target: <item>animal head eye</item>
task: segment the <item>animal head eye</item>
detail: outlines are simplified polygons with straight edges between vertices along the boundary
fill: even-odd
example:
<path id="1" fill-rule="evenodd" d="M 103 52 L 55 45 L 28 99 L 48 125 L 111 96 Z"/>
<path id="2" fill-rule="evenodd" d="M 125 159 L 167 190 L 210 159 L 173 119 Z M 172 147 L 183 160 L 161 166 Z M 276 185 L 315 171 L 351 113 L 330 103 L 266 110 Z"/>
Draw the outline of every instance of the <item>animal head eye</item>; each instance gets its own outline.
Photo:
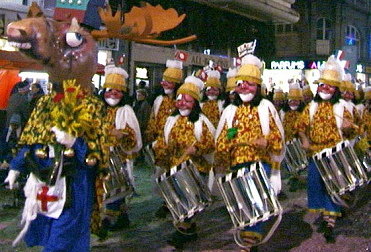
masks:
<path id="1" fill-rule="evenodd" d="M 68 32 L 66 35 L 66 43 L 71 47 L 77 47 L 81 45 L 83 41 L 83 38 L 81 34 L 79 33 L 72 32 Z"/>

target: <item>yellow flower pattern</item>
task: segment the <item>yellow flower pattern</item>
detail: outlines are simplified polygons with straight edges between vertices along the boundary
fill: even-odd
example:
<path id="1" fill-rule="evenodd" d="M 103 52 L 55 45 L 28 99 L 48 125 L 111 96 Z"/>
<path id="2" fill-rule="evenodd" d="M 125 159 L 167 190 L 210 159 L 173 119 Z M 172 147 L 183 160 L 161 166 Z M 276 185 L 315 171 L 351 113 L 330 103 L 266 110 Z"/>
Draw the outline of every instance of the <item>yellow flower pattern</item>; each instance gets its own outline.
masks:
<path id="1" fill-rule="evenodd" d="M 163 100 L 160 106 L 157 116 L 156 117 L 153 110 L 151 113 L 150 118 L 146 132 L 146 138 L 148 142 L 152 142 L 162 133 L 167 117 L 171 115 L 175 110 L 176 108 L 175 104 L 175 100 L 171 98 L 168 96 L 164 96 Z"/>
<path id="2" fill-rule="evenodd" d="M 203 123 L 202 128 L 202 136 L 199 142 L 194 135 L 194 124 L 188 120 L 188 117 L 179 116 L 177 121 L 171 130 L 169 134 L 169 142 L 166 146 L 163 135 L 158 138 L 156 145 L 154 149 L 156 156 L 156 162 L 160 163 L 165 168 L 168 170 L 172 167 L 177 165 L 189 159 L 193 161 L 200 172 L 208 173 L 212 166 L 201 156 L 204 154 L 212 153 L 214 150 L 214 138 L 205 123 Z M 195 155 L 185 157 L 181 160 L 182 157 L 186 148 L 192 145 L 193 143 L 197 150 Z"/>
<path id="3" fill-rule="evenodd" d="M 298 137 L 298 135 L 297 124 L 300 118 L 300 115 L 301 113 L 297 111 L 290 110 L 285 113 L 284 119 L 282 123 L 284 128 L 285 136 L 285 142 L 293 140 L 293 139 Z"/>
<path id="4" fill-rule="evenodd" d="M 218 105 L 218 100 L 207 100 L 203 105 L 202 110 L 203 114 L 209 119 L 214 126 L 216 128 L 217 128 L 220 117 L 220 115 Z"/>
<path id="5" fill-rule="evenodd" d="M 254 162 L 260 160 L 272 164 L 268 153 L 279 154 L 283 147 L 283 140 L 279 130 L 271 114 L 269 118 L 270 133 L 264 137 L 268 142 L 268 147 L 262 150 L 255 147 L 253 143 L 257 139 L 263 136 L 258 112 L 258 108 L 248 105 L 242 105 L 237 108 L 233 121 L 233 127 L 237 129 L 237 133 L 230 141 L 227 137 L 227 124 L 225 124 L 223 129 L 218 137 L 216 145 L 215 164 L 226 170 L 238 164 L 249 162 Z"/>
<path id="6" fill-rule="evenodd" d="M 334 147 L 336 144 L 342 140 L 337 127 L 336 122 L 335 116 L 333 112 L 333 105 L 329 102 L 319 102 L 317 110 L 313 116 L 312 122 L 310 122 L 309 114 L 309 110 L 310 106 L 306 106 L 301 116 L 300 121 L 298 124 L 298 131 L 303 132 L 309 137 L 310 143 L 310 151 L 309 155 L 312 155 L 326 148 Z"/>
<path id="7" fill-rule="evenodd" d="M 118 140 L 117 138 L 110 133 L 115 127 L 115 123 L 116 113 L 119 108 L 120 107 L 108 107 L 106 113 L 104 120 L 103 132 L 107 137 L 107 147 L 108 149 L 111 145 L 112 146 L 116 147 L 120 145 L 120 146 L 123 150 L 128 151 L 132 150 L 136 145 L 136 137 L 134 129 L 133 129 L 127 125 L 126 126 L 125 128 L 120 130 L 124 135 L 125 136 Z M 122 152 L 119 153 L 121 154 L 123 159 L 130 158 L 128 159 L 132 158 L 132 156 L 128 156 L 126 153 Z"/>

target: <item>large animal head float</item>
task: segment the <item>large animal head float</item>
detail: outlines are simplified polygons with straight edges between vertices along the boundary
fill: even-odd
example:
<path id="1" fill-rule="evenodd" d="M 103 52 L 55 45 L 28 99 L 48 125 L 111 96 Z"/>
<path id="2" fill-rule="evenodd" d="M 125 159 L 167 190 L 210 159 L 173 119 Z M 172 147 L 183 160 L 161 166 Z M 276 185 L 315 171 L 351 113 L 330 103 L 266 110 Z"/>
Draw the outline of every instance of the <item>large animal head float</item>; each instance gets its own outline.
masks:
<path id="1" fill-rule="evenodd" d="M 72 19 L 72 23 L 60 22 L 46 18 L 42 11 L 36 3 L 32 3 L 26 18 L 9 24 L 7 28 L 7 32 L 9 44 L 17 48 L 28 57 L 34 59 L 44 66 L 46 71 L 50 76 L 50 81 L 54 83 L 58 87 L 65 79 L 76 79 L 76 83 L 89 93 L 91 88 L 91 80 L 96 71 L 97 63 L 97 48 L 96 43 L 88 31 L 80 27 L 76 19 Z"/>
<path id="2" fill-rule="evenodd" d="M 152 6 L 148 4 L 144 4 L 140 7 L 133 7 L 132 10 L 124 15 L 119 11 L 113 14 L 109 4 L 106 9 L 99 8 L 99 14 L 106 28 L 102 30 L 95 30 L 89 31 L 81 27 L 75 18 L 70 22 L 62 22 L 46 18 L 39 6 L 33 2 L 25 19 L 11 23 L 7 27 L 8 40 L 11 45 L 17 48 L 28 57 L 34 59 L 44 66 L 49 75 L 49 80 L 61 89 L 61 84 L 63 80 L 72 79 L 76 79 L 76 84 L 81 86 L 86 92 L 90 92 L 92 87 L 91 82 L 92 77 L 96 71 L 97 63 L 97 51 L 96 40 L 106 38 L 115 38 L 153 44 L 166 45 L 185 43 L 195 39 L 194 35 L 185 38 L 169 41 L 158 40 L 158 37 L 161 32 L 172 29 L 181 23 L 185 17 L 185 14 L 178 16 L 178 13 L 173 9 L 164 10 L 160 5 Z"/>

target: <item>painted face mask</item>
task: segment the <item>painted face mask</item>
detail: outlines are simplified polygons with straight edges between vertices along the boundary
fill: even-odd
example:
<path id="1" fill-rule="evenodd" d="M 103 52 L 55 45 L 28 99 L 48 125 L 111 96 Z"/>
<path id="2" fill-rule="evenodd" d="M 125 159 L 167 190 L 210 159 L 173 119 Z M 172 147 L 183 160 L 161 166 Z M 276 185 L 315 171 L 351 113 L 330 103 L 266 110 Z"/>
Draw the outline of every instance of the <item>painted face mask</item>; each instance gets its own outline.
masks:
<path id="1" fill-rule="evenodd" d="M 179 94 L 177 97 L 176 102 L 176 106 L 182 116 L 189 116 L 195 104 L 195 101 L 193 97 L 187 94 Z"/>

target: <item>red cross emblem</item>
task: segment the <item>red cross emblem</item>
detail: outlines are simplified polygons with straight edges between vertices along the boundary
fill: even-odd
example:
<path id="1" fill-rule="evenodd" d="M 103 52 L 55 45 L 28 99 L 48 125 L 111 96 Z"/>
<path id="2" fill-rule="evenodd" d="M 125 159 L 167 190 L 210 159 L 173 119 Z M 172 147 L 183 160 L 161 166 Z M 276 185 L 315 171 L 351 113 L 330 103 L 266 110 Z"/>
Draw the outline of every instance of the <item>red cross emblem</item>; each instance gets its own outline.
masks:
<path id="1" fill-rule="evenodd" d="M 53 195 L 48 195 L 49 187 L 47 186 L 42 186 L 42 192 L 38 193 L 37 196 L 37 200 L 40 200 L 41 202 L 41 208 L 43 212 L 47 212 L 48 211 L 47 204 L 49 202 L 54 202 L 58 200 L 58 197 Z"/>

